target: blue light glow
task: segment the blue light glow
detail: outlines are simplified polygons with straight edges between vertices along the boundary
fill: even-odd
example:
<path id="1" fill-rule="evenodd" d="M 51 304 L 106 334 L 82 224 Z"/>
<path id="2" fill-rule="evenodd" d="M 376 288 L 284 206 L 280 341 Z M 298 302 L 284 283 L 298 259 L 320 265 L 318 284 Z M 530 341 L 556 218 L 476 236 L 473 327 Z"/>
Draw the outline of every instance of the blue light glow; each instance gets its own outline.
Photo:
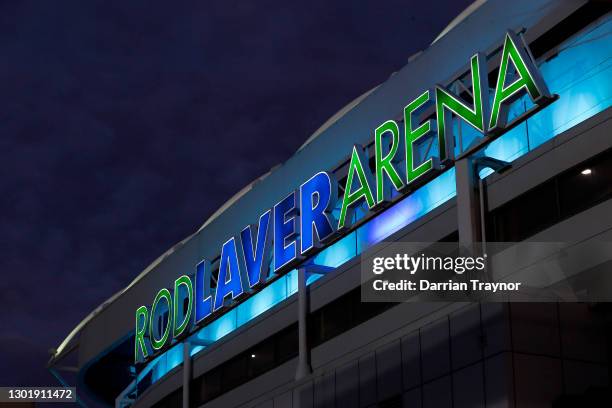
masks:
<path id="1" fill-rule="evenodd" d="M 298 272 L 295 268 L 285 275 L 286 279 L 287 291 L 287 298 L 295 293 L 297 293 L 298 287 Z"/>
<path id="2" fill-rule="evenodd" d="M 286 276 L 282 276 L 264 288 L 259 292 L 253 296 L 249 297 L 236 307 L 237 311 L 237 325 L 240 326 L 258 316 L 283 300 L 287 298 L 287 289 Z"/>
<path id="3" fill-rule="evenodd" d="M 360 253 L 372 245 L 388 237 L 395 232 L 399 230 L 455 196 L 456 192 L 455 187 L 455 169 L 452 168 L 447 171 L 415 191 L 404 199 L 386 210 L 362 226 L 357 230 L 358 252 Z"/>
<path id="4" fill-rule="evenodd" d="M 198 331 L 198 338 L 211 342 L 216 341 L 237 328 L 236 308 L 233 308 Z"/>
<path id="5" fill-rule="evenodd" d="M 356 237 L 356 233 L 352 232 L 341 239 L 332 245 L 326 248 L 314 257 L 313 262 L 315 264 L 330 267 L 337 267 L 356 256 L 357 254 Z"/>

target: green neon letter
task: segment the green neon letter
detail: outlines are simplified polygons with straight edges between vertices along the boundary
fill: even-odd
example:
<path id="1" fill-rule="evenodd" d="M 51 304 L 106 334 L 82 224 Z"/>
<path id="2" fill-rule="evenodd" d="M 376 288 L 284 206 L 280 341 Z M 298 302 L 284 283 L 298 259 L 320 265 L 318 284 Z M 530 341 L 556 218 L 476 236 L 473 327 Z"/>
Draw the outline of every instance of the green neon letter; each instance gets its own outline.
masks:
<path id="1" fill-rule="evenodd" d="M 148 354 L 147 349 L 144 338 L 144 335 L 146 331 L 148 319 L 148 310 L 146 306 L 141 306 L 136 310 L 135 345 L 135 362 L 139 362 L 139 348 L 141 352 L 143 357 L 143 358 L 147 359 Z M 142 321 L 142 325 L 140 324 Z"/>
<path id="2" fill-rule="evenodd" d="M 390 194 L 390 189 L 385 186 L 384 172 L 389 177 L 395 189 L 399 191 L 404 185 L 404 184 L 395 166 L 398 161 L 396 155 L 400 142 L 399 128 L 397 124 L 394 120 L 388 120 L 375 130 L 375 152 L 376 186 L 377 195 L 376 201 L 378 205 L 389 198 Z M 383 136 L 388 132 L 391 136 L 390 144 L 383 142 Z"/>
<path id="3" fill-rule="evenodd" d="M 427 121 L 413 130 L 412 119 L 413 113 L 420 109 L 430 101 L 430 92 L 428 89 L 410 103 L 404 109 L 405 138 L 406 150 L 406 172 L 407 184 L 411 183 L 438 166 L 438 159 L 431 157 L 415 168 L 414 165 L 414 145 L 418 140 L 432 131 L 431 119 Z"/>
<path id="4" fill-rule="evenodd" d="M 175 280 L 174 289 L 173 319 L 174 324 L 173 333 L 173 337 L 175 338 L 181 335 L 186 328 L 189 322 L 193 305 L 193 285 L 191 280 L 187 275 L 183 275 Z M 179 309 L 182 305 L 180 303 L 179 290 L 180 286 L 186 286 L 188 306 L 182 321 L 179 325 L 178 323 L 179 315 Z"/>
<path id="5" fill-rule="evenodd" d="M 172 302 L 171 295 L 168 289 L 164 288 L 157 293 L 152 306 L 150 314 L 149 331 L 149 336 L 152 348 L 155 350 L 158 350 L 162 348 L 168 340 L 171 326 L 172 315 L 170 310 L 172 306 Z M 168 322 L 164 329 L 162 337 L 160 339 L 156 339 L 154 335 L 154 320 L 156 316 L 156 310 L 159 303 L 162 299 L 166 302 L 168 310 Z"/>
<path id="6" fill-rule="evenodd" d="M 348 173 L 341 210 L 338 223 L 338 230 L 346 227 L 346 220 L 348 211 L 350 207 L 364 197 L 367 204 L 370 209 L 374 207 L 375 203 L 371 188 L 372 181 L 371 180 L 372 176 L 368 169 L 364 169 L 363 163 L 368 163 L 361 146 L 354 145 L 349 166 Z M 351 192 L 354 179 L 354 174 L 356 174 L 359 182 L 359 187 L 353 192 Z"/>
<path id="7" fill-rule="evenodd" d="M 486 66 L 486 57 L 478 52 L 471 59 L 471 72 L 473 103 L 475 107 L 472 108 L 459 98 L 440 86 L 436 86 L 436 106 L 437 126 L 440 154 L 440 161 L 444 161 L 448 159 L 452 156 L 453 148 L 453 144 L 447 142 L 451 140 L 450 130 L 447 138 L 446 129 L 452 129 L 452 121 L 451 113 L 453 113 L 465 121 L 477 130 L 484 134 L 487 132 L 486 119 L 489 115 L 488 82 L 488 78 Z"/>
<path id="8" fill-rule="evenodd" d="M 523 47 L 518 45 L 520 40 L 514 32 L 509 31 L 506 35 L 501 59 L 489 125 L 489 130 L 495 130 L 502 128 L 506 125 L 507 105 L 518 98 L 520 91 L 526 90 L 534 103 L 538 103 L 551 96 L 536 66 Z M 508 78 L 509 61 L 512 61 L 517 77 L 512 83 L 506 86 Z"/>

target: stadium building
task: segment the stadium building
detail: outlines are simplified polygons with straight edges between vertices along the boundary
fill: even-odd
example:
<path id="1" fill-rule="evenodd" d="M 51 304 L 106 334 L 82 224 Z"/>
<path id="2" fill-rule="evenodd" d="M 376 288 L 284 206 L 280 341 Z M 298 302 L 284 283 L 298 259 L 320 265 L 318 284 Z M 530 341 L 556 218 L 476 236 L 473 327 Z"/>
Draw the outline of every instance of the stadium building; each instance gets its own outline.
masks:
<path id="1" fill-rule="evenodd" d="M 310 407 L 586 407 L 611 396 L 609 355 L 612 345 L 612 312 L 605 302 L 361 302 L 361 255 L 375 253 L 393 242 L 564 242 L 568 247 L 580 243 L 612 241 L 612 15 L 607 1 L 557 0 L 477 0 L 445 28 L 428 48 L 408 58 L 407 64 L 377 87 L 361 95 L 329 119 L 286 162 L 254 180 L 218 209 L 195 233 L 168 250 L 123 289 L 93 311 L 54 350 L 48 368 L 62 384 L 76 386 L 81 406 L 147 407 Z M 595 290 L 577 276 L 568 283 L 576 293 Z M 584 274 L 612 272 L 611 262 L 596 265 Z M 612 288 L 601 280 L 600 291 Z"/>

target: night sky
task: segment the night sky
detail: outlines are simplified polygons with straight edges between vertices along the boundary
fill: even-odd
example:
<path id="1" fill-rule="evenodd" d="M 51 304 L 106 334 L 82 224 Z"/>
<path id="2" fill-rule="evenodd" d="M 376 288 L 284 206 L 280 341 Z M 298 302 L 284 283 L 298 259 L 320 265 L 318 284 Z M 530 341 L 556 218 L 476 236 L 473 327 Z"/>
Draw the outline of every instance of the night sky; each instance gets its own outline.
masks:
<path id="1" fill-rule="evenodd" d="M 161 253 L 196 230 L 214 210 L 250 181 L 288 158 L 322 123 L 351 100 L 380 83 L 406 64 L 408 57 L 427 46 L 446 24 L 471 2 L 467 0 L 341 2 L 322 0 L 305 2 L 232 0 L 187 2 L 115 1 L 39 1 L 0 1 L 0 276 L 0 385 L 57 385 L 45 367 L 50 353 L 82 318 L 129 282 Z"/>

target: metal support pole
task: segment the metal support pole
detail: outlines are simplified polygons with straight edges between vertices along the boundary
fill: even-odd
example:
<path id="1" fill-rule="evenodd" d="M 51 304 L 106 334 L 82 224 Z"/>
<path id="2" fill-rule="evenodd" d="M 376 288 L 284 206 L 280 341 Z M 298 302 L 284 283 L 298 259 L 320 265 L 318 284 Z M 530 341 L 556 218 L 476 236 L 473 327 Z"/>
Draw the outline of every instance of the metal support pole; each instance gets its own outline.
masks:
<path id="1" fill-rule="evenodd" d="M 478 176 L 476 173 L 473 158 L 466 157 L 459 160 L 455 163 L 456 176 L 457 209 L 459 241 L 460 245 L 471 248 L 474 243 L 481 241 L 481 223 L 480 204 L 477 180 Z"/>
<path id="2" fill-rule="evenodd" d="M 486 254 L 487 252 L 486 222 L 487 204 L 486 200 L 487 198 L 486 193 L 487 195 L 485 182 L 480 178 L 478 182 L 479 189 L 480 207 L 480 216 L 481 234 L 482 250 L 482 254 Z"/>
<path id="3" fill-rule="evenodd" d="M 488 254 L 487 245 L 487 237 L 486 233 L 487 223 L 486 218 L 488 209 L 487 198 L 487 188 L 484 180 L 479 178 L 478 182 L 480 203 L 480 214 L 481 236 L 481 256 L 485 256 Z M 492 264 L 489 258 L 485 258 L 485 271 L 486 281 L 493 282 L 493 277 Z"/>
<path id="4" fill-rule="evenodd" d="M 480 209 L 481 236 L 481 240 L 483 244 L 483 253 L 485 253 L 486 245 L 486 213 L 487 209 L 486 198 L 486 187 L 483 180 L 479 179 L 479 187 Z"/>
<path id="5" fill-rule="evenodd" d="M 309 306 L 308 291 L 306 283 L 306 268 L 302 267 L 298 269 L 298 321 L 299 351 L 298 363 L 295 377 L 297 381 L 307 376 L 313 372 L 310 364 L 310 351 L 308 347 L 307 319 Z"/>
<path id="6" fill-rule="evenodd" d="M 183 373 L 182 406 L 184 408 L 189 408 L 190 404 L 190 385 L 192 373 L 192 362 L 190 353 L 191 349 L 191 344 L 187 339 L 183 344 Z"/>
<path id="7" fill-rule="evenodd" d="M 474 161 L 473 174 L 478 183 L 479 210 L 480 212 L 480 229 L 481 227 L 480 237 L 482 244 L 482 252 L 486 254 L 486 243 L 487 239 L 486 232 L 486 217 L 488 210 L 488 200 L 487 183 L 479 177 L 479 171 L 484 168 L 489 168 L 499 174 L 503 173 L 511 168 L 511 163 L 485 156 L 479 156 Z"/>
<path id="8" fill-rule="evenodd" d="M 485 156 L 478 156 L 472 160 L 469 166 L 473 178 L 472 182 L 477 184 L 478 189 L 476 195 L 478 199 L 477 207 L 479 226 L 480 230 L 478 236 L 481 243 L 481 255 L 485 255 L 488 253 L 487 242 L 487 233 L 486 235 L 487 225 L 488 200 L 487 183 L 479 177 L 480 170 L 484 168 L 489 168 L 500 174 L 510 169 L 511 164 L 501 160 Z M 486 269 L 487 279 L 491 282 L 493 275 L 490 261 L 486 259 Z M 459 181 L 457 181 L 457 190 L 459 194 Z M 467 158 L 462 160 L 471 160 Z M 461 215 L 459 217 L 461 221 Z"/>

